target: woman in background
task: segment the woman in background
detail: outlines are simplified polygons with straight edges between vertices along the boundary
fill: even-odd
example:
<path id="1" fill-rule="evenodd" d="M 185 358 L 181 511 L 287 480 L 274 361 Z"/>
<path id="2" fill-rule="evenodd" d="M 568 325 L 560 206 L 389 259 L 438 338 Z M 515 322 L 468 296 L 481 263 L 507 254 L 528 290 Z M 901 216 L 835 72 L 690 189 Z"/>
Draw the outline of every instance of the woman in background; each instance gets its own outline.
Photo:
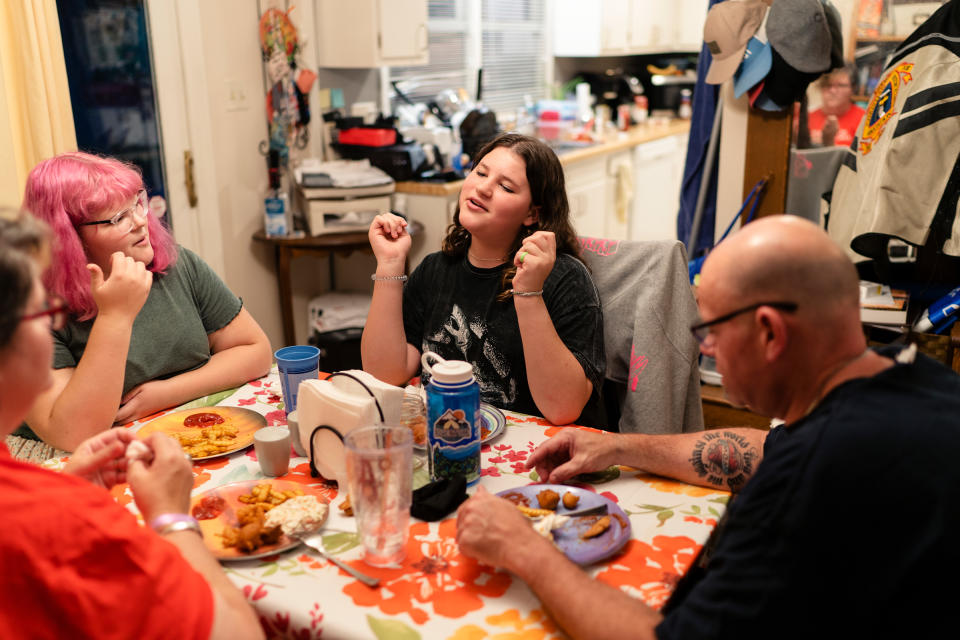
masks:
<path id="1" fill-rule="evenodd" d="M 810 112 L 808 116 L 808 125 L 812 143 L 824 146 L 849 146 L 853 140 L 865 111 L 852 101 L 855 66 L 848 64 L 822 76 L 818 82 L 821 93 L 821 107 Z"/>
<path id="2" fill-rule="evenodd" d="M 232 585 L 205 546 L 195 522 L 187 515 L 193 480 L 191 466 L 177 442 L 158 432 L 146 440 L 146 456 L 127 461 L 126 452 L 134 436 L 126 430 L 108 430 L 81 443 L 61 474 L 13 459 L 0 438 L 0 512 L 4 513 L 0 537 L 0 603 L 0 638 L 156 637 L 241 639 L 263 637 L 256 617 L 242 593 Z M 0 435 L 4 439 L 20 424 L 34 400 L 54 383 L 50 368 L 36 365 L 50 360 L 53 349 L 50 330 L 63 322 L 64 307 L 47 297 L 39 277 L 45 242 L 41 227 L 35 220 L 0 211 Z M 114 501 L 106 489 L 128 481 L 142 516 L 157 532 L 139 526 L 133 515 Z"/>
<path id="3" fill-rule="evenodd" d="M 377 261 L 373 299 L 362 339 L 363 369 L 392 384 L 403 384 L 419 371 L 421 353 L 430 349 L 445 358 L 473 362 L 482 401 L 502 408 L 543 416 L 555 424 L 581 423 L 599 427 L 606 423 L 599 395 L 605 369 L 601 310 L 598 292 L 579 257 L 579 244 L 570 222 L 562 168 L 554 152 L 537 139 L 508 133 L 490 142 L 478 154 L 462 187 L 457 210 L 440 252 L 427 256 L 411 275 L 405 289 L 403 270 L 411 242 L 403 218 L 390 214 L 377 216 L 368 233 Z"/>
<path id="4" fill-rule="evenodd" d="M 244 383 L 268 373 L 272 354 L 267 337 L 239 300 L 201 259 L 185 248 L 178 247 L 160 221 L 148 214 L 143 180 L 137 168 L 114 159 L 76 152 L 62 154 L 40 163 L 29 173 L 23 206 L 50 226 L 54 236 L 51 265 L 43 279 L 48 291 L 64 300 L 70 313 L 65 327 L 54 332 L 53 385 L 37 400 L 26 421 L 45 442 L 72 451 L 80 441 L 113 424 L 122 424 L 183 402 Z"/>

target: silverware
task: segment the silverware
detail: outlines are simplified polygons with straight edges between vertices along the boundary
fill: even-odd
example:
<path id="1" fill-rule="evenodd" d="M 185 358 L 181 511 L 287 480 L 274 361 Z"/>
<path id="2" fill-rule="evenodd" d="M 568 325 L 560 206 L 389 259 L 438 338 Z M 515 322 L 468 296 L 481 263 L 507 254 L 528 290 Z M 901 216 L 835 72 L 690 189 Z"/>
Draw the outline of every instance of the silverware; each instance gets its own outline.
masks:
<path id="1" fill-rule="evenodd" d="M 559 513 L 555 514 L 571 518 L 601 514 L 606 514 L 608 511 L 608 504 L 601 504 L 593 507 L 566 513 Z M 537 516 L 533 519 L 539 519 L 545 516 Z"/>
<path id="2" fill-rule="evenodd" d="M 322 541 L 322 536 L 318 533 L 313 533 L 302 536 L 298 538 L 301 542 L 314 550 L 322 557 L 328 560 L 354 577 L 371 587 L 377 587 L 379 584 L 379 579 L 367 575 L 357 570 L 351 566 L 327 554 L 324 549 Z"/>

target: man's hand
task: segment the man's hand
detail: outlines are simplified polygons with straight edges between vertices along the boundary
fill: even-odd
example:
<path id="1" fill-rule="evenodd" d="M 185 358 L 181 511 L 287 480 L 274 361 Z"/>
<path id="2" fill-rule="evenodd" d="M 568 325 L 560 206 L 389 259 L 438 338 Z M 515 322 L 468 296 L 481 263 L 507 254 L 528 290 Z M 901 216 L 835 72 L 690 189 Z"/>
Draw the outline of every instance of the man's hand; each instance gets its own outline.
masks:
<path id="1" fill-rule="evenodd" d="M 166 392 L 169 386 L 169 380 L 152 380 L 132 388 L 121 400 L 121 405 L 114 420 L 115 424 L 121 425 L 151 414 L 176 404 L 176 402 L 169 398 Z"/>
<path id="2" fill-rule="evenodd" d="M 554 232 L 538 231 L 523 240 L 522 244 L 514 258 L 514 264 L 517 268 L 516 274 L 513 279 L 513 289 L 525 292 L 542 290 L 544 282 L 552 270 L 556 259 L 556 240 Z"/>
<path id="3" fill-rule="evenodd" d="M 149 294 L 153 280 L 153 274 L 147 270 L 145 265 L 119 252 L 111 254 L 111 267 L 109 276 L 105 278 L 100 266 L 91 263 L 87 265 L 91 280 L 91 292 L 98 309 L 98 315 L 116 315 L 129 318 L 131 322 L 139 313 Z"/>
<path id="4" fill-rule="evenodd" d="M 163 513 L 187 513 L 189 509 L 190 495 L 193 485 L 192 463 L 178 443 L 166 434 L 155 431 L 146 438 L 146 443 L 154 451 L 154 457 L 151 461 L 133 460 L 128 464 L 127 476 L 136 503 L 146 522 Z"/>
<path id="5" fill-rule="evenodd" d="M 134 435 L 125 429 L 109 429 L 83 441 L 72 455 L 64 468 L 64 472 L 83 478 L 95 485 L 108 489 L 117 484 L 126 482 L 127 463 L 124 455 L 128 444 L 134 439 Z"/>
<path id="6" fill-rule="evenodd" d="M 620 436 L 613 434 L 601 434 L 568 427 L 554 437 L 541 444 L 530 456 L 526 463 L 527 469 L 535 468 L 542 482 L 549 483 L 560 483 L 580 473 L 600 471 L 617 462 L 617 452 Z"/>
<path id="7" fill-rule="evenodd" d="M 543 562 L 545 554 L 557 552 L 552 544 L 534 530 L 529 520 L 509 501 L 491 494 L 482 487 L 478 487 L 476 494 L 460 506 L 457 513 L 457 543 L 464 554 L 488 565 L 505 568 L 522 576 L 524 569 L 530 566 L 528 559 Z"/>

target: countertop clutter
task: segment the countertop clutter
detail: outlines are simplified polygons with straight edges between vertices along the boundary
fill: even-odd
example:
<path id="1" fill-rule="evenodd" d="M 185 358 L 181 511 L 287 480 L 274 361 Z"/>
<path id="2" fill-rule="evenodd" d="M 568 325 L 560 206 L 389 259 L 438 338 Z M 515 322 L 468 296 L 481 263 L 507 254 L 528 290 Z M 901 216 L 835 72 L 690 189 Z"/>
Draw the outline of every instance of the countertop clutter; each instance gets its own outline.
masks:
<path id="1" fill-rule="evenodd" d="M 601 142 L 574 147 L 570 142 L 557 142 L 555 149 L 561 162 L 566 167 L 593 158 L 629 149 L 639 145 L 673 135 L 684 134 L 689 131 L 690 121 L 683 119 L 673 119 L 664 121 L 655 121 L 631 127 L 628 131 L 609 136 Z M 436 196 L 449 196 L 459 193 L 463 181 L 441 183 L 405 181 L 396 183 L 396 193 L 403 193 Z"/>

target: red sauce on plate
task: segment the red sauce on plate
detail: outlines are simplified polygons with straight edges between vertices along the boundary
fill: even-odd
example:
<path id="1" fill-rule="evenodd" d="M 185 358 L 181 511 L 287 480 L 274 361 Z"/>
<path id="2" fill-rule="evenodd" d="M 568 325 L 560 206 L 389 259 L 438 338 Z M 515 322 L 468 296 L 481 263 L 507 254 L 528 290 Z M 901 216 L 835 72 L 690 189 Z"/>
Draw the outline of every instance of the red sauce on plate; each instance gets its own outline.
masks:
<path id="1" fill-rule="evenodd" d="M 226 505 L 225 500 L 221 497 L 212 495 L 208 495 L 201 499 L 199 503 L 194 506 L 190 514 L 198 520 L 214 519 L 222 513 Z"/>
<path id="2" fill-rule="evenodd" d="M 223 417 L 215 413 L 203 412 L 205 413 L 194 413 L 184 419 L 184 426 L 189 427 L 198 427 L 203 428 L 223 423 L 225 421 Z"/>

